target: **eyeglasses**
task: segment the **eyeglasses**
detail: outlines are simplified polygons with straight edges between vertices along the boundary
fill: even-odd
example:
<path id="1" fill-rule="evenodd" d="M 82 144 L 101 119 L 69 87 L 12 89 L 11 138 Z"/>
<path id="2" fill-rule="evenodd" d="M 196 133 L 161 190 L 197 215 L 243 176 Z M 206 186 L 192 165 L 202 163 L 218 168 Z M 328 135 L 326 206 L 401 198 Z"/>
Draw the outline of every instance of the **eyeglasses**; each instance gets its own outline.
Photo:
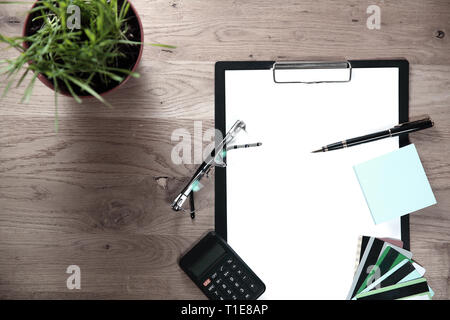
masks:
<path id="1" fill-rule="evenodd" d="M 194 192 L 198 191 L 201 187 L 200 181 L 204 176 L 208 174 L 212 166 L 226 167 L 226 163 L 223 160 L 227 151 L 235 149 L 253 147 L 262 145 L 262 143 L 257 143 L 242 145 L 226 146 L 234 141 L 239 132 L 246 129 L 246 124 L 239 119 L 231 128 L 226 135 L 224 139 L 220 141 L 196 171 L 193 176 L 177 197 L 176 197 L 171 206 L 174 211 L 182 211 L 186 212 L 187 210 L 183 209 L 183 205 L 187 198 L 190 197 L 190 215 L 193 220 L 195 217 Z"/>

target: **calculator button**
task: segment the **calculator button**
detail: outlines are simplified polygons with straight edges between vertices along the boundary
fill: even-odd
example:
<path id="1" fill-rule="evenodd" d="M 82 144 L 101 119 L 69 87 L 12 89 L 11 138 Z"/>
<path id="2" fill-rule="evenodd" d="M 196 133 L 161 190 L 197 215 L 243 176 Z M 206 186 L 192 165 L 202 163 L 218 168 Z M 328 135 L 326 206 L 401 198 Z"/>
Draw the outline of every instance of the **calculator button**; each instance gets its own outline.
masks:
<path id="1" fill-rule="evenodd" d="M 208 287 L 208 291 L 211 292 L 217 287 L 213 284 L 212 284 Z"/>
<path id="2" fill-rule="evenodd" d="M 228 287 L 224 282 L 220 287 L 224 290 L 226 290 Z"/>
<path id="3" fill-rule="evenodd" d="M 215 280 L 215 284 L 218 285 L 220 285 L 223 281 L 223 279 L 222 278 L 218 278 Z"/>
<path id="4" fill-rule="evenodd" d="M 237 266 L 236 264 L 232 264 L 231 267 L 232 270 L 234 270 L 238 267 Z"/>
<path id="5" fill-rule="evenodd" d="M 233 292 L 229 289 L 226 290 L 226 291 L 228 295 L 231 295 L 232 293 Z"/>
<path id="6" fill-rule="evenodd" d="M 231 298 L 233 300 L 237 300 L 237 296 L 236 295 L 232 295 Z"/>
<path id="7" fill-rule="evenodd" d="M 211 279 L 213 280 L 219 275 L 217 274 L 219 273 L 215 272 L 211 275 Z"/>
<path id="8" fill-rule="evenodd" d="M 225 269 L 225 265 L 221 265 L 219 268 L 220 273 L 221 272 L 225 271 L 226 267 Z"/>
<path id="9" fill-rule="evenodd" d="M 244 297 L 246 299 L 250 299 L 251 297 L 251 295 L 247 293 Z"/>
<path id="10" fill-rule="evenodd" d="M 223 274 L 225 277 L 229 277 L 228 276 L 230 273 L 231 272 L 227 270 L 223 272 Z"/>
<path id="11" fill-rule="evenodd" d="M 249 282 L 249 277 L 247 275 L 243 274 L 241 278 L 244 282 Z"/>
<path id="12" fill-rule="evenodd" d="M 241 269 L 237 269 L 239 270 L 236 270 L 236 274 L 240 276 L 244 275 L 243 274 L 243 271 Z"/>
<path id="13" fill-rule="evenodd" d="M 249 283 L 249 287 L 252 292 L 256 292 L 257 290 L 257 288 L 255 284 L 251 283 L 250 285 Z"/>
<path id="14" fill-rule="evenodd" d="M 232 276 L 231 276 L 228 278 L 230 282 L 234 282 L 235 280 L 236 279 Z"/>
<path id="15" fill-rule="evenodd" d="M 240 287 L 240 284 L 237 282 L 235 282 L 234 285 L 237 289 L 238 288 Z"/>
<path id="16" fill-rule="evenodd" d="M 231 258 L 227 258 L 226 262 L 227 264 L 231 264 L 233 261 L 234 260 L 230 257 Z"/>
<path id="17" fill-rule="evenodd" d="M 211 279 L 207 278 L 209 279 L 207 279 L 203 282 L 203 286 L 206 287 L 211 283 Z"/>
<path id="18" fill-rule="evenodd" d="M 239 293 L 241 294 L 245 294 L 245 292 L 246 292 L 244 288 L 240 287 L 242 288 L 239 288 Z"/>

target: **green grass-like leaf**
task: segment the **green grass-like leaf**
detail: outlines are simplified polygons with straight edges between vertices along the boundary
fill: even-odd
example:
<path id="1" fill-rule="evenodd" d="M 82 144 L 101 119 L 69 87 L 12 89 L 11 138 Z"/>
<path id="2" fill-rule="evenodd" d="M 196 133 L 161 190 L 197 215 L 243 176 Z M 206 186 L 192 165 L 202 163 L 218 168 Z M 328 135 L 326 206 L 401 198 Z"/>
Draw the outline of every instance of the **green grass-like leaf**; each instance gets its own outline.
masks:
<path id="1" fill-rule="evenodd" d="M 94 89 L 99 80 L 105 84 L 120 83 L 128 75 L 138 78 L 139 74 L 120 67 L 119 62 L 125 55 L 122 49 L 126 46 L 130 47 L 145 44 L 127 39 L 126 35 L 130 27 L 127 16 L 130 9 L 129 1 L 107 0 L 39 0 L 29 13 L 33 15 L 33 24 L 41 24 L 34 34 L 27 36 L 10 37 L 0 34 L 0 42 L 7 44 L 9 48 L 17 49 L 20 54 L 14 59 L 6 59 L 0 60 L 0 74 L 5 77 L 7 82 L 3 95 L 7 93 L 15 82 L 17 87 L 23 83 L 29 74 L 33 74 L 23 94 L 22 101 L 26 103 L 30 100 L 35 82 L 38 74 L 42 74 L 53 83 L 55 90 L 55 129 L 58 129 L 58 105 L 57 92 L 63 85 L 78 103 L 82 102 L 78 93 L 90 94 L 106 105 L 112 106 Z M 66 26 L 66 22 L 71 20 L 72 11 L 67 11 L 68 5 L 75 5 L 79 7 L 81 12 L 81 30 L 71 29 Z M 34 2 L 0 1 L 0 5 L 5 4 L 34 3 Z M 150 45 L 166 48 L 176 48 L 173 46 L 159 44 Z M 29 48 L 24 48 L 23 43 L 27 43 Z"/>

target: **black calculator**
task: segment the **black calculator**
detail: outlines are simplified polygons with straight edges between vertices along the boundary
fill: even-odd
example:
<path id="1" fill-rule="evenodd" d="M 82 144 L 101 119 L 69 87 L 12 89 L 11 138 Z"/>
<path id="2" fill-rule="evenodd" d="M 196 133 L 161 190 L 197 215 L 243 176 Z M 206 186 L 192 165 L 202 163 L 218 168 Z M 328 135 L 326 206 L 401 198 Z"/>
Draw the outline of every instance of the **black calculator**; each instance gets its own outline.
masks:
<path id="1" fill-rule="evenodd" d="M 212 231 L 204 237 L 188 252 L 179 261 L 180 266 L 208 298 L 215 300 L 255 300 L 265 292 L 265 285 L 247 265 L 225 241 L 218 235 Z"/>

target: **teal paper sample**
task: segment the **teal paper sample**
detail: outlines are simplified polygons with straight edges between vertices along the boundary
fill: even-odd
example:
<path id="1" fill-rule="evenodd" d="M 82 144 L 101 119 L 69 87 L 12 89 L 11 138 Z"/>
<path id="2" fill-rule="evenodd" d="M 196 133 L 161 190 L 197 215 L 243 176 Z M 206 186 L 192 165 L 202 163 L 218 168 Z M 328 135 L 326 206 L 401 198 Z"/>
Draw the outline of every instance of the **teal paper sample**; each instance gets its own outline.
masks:
<path id="1" fill-rule="evenodd" d="M 370 210 L 375 224 L 385 222 L 435 204 L 436 200 L 433 193 L 414 144 L 411 144 L 404 147 L 379 157 L 357 165 L 353 167 Z"/>

